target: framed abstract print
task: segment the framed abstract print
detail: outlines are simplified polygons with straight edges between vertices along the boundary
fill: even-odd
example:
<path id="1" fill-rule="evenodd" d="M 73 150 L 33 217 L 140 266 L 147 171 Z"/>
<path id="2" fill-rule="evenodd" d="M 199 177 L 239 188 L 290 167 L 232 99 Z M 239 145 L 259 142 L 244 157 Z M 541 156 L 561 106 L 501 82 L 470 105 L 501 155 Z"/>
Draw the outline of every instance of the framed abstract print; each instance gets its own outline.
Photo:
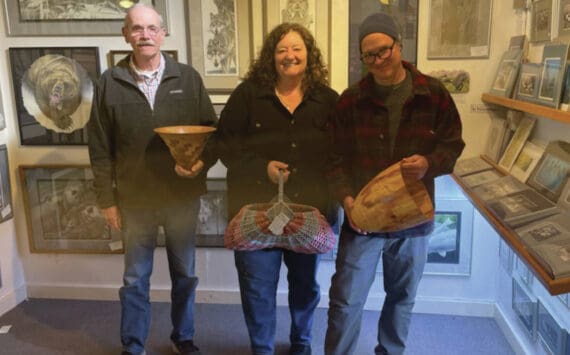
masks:
<path id="1" fill-rule="evenodd" d="M 122 36 L 121 30 L 126 12 L 126 8 L 120 6 L 121 1 L 96 0 L 77 0 L 71 1 L 63 0 L 38 1 L 34 0 L 4 0 L 8 31 L 9 36 L 70 36 L 107 35 Z M 154 6 L 163 18 L 164 27 L 168 28 L 168 21 L 167 0 L 139 0 L 131 3 L 138 2 Z"/>
<path id="2" fill-rule="evenodd" d="M 19 170 L 23 192 L 30 248 L 31 252 L 40 253 L 122 253 L 122 240 L 119 232 L 111 229 L 106 223 L 101 211 L 97 206 L 93 184 L 94 178 L 90 167 L 86 165 L 20 165 Z"/>
<path id="3" fill-rule="evenodd" d="M 87 138 L 85 126 L 90 116 L 94 83 L 100 75 L 100 67 L 97 47 L 36 47 L 34 48 L 9 48 L 12 79 L 16 103 L 17 119 L 20 135 L 20 141 L 22 145 L 81 145 L 86 144 Z"/>

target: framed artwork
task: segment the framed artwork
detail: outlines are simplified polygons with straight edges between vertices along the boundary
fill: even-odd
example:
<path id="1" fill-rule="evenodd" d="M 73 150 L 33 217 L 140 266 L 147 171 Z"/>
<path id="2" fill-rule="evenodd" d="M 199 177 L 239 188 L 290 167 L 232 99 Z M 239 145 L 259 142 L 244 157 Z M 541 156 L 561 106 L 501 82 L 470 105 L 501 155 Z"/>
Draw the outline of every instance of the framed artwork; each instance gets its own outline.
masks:
<path id="1" fill-rule="evenodd" d="M 521 182 L 525 183 L 528 179 L 530 175 L 537 165 L 544 152 L 545 148 L 529 141 L 526 141 L 522 149 L 510 170 L 510 174 Z"/>
<path id="2" fill-rule="evenodd" d="M 554 355 L 564 355 L 564 348 L 566 337 L 566 332 L 559 321 L 554 316 L 547 307 L 542 299 L 538 299 L 538 307 L 537 328 L 538 338 L 548 353 Z"/>
<path id="3" fill-rule="evenodd" d="M 424 274 L 469 276 L 471 267 L 472 234 L 473 226 L 473 205 L 467 200 L 436 200 L 435 226 L 433 232 L 429 235 L 428 255 L 427 262 L 424 270 Z"/>
<path id="4" fill-rule="evenodd" d="M 100 65 L 97 47 L 48 47 L 42 48 L 9 48 L 12 79 L 16 103 L 17 120 L 20 134 L 20 141 L 22 145 L 79 145 L 86 144 L 87 138 L 85 127 L 90 115 L 94 83 L 100 75 Z"/>
<path id="5" fill-rule="evenodd" d="M 564 36 L 570 34 L 570 0 L 560 0 L 560 4 L 558 16 L 559 29 L 558 36 Z"/>
<path id="6" fill-rule="evenodd" d="M 10 178 L 9 171 L 10 173 L 9 164 L 7 150 L 7 146 L 3 144 L 0 147 L 0 223 L 1 223 L 13 217 L 11 190 Z"/>
<path id="7" fill-rule="evenodd" d="M 536 119 L 537 118 L 526 116 L 520 121 L 518 126 L 505 151 L 498 164 L 503 168 L 508 171 L 510 170 L 523 147 L 531 133 L 535 125 Z"/>
<path id="8" fill-rule="evenodd" d="M 567 63 L 564 77 L 563 84 L 562 94 L 560 102 L 560 110 L 566 111 L 570 111 L 570 64 L 568 64 Z"/>
<path id="9" fill-rule="evenodd" d="M 489 58 L 492 5 L 492 0 L 430 0 L 429 14 L 428 58 L 429 59 L 474 58 Z"/>
<path id="10" fill-rule="evenodd" d="M 23 192 L 30 247 L 31 252 L 42 253 L 122 253 L 122 241 L 119 232 L 111 229 L 106 223 L 100 209 L 97 207 L 93 185 L 93 173 L 88 165 L 20 165 L 19 170 Z"/>
<path id="11" fill-rule="evenodd" d="M 132 53 L 132 51 L 130 50 L 111 50 L 108 54 L 108 62 L 109 68 L 110 68 L 116 65 L 117 63 L 128 55 Z M 171 56 L 175 61 L 178 61 L 178 51 L 176 50 L 162 50 L 162 52 L 166 54 Z"/>
<path id="12" fill-rule="evenodd" d="M 248 70 L 250 60 L 253 56 L 253 45 L 251 39 L 252 28 L 251 13 L 252 9 L 251 0 L 229 0 L 225 1 L 205 0 L 186 1 L 189 35 L 188 50 L 190 63 L 202 76 L 205 86 L 210 94 L 229 94 L 237 85 Z"/>
<path id="13" fill-rule="evenodd" d="M 496 180 L 502 177 L 502 174 L 497 171 L 493 169 L 494 170 L 489 170 L 465 176 L 461 178 L 465 185 L 470 188 L 474 188 L 476 186 L 492 181 Z"/>
<path id="14" fill-rule="evenodd" d="M 366 74 L 366 66 L 362 64 L 359 58 L 360 52 L 360 47 L 358 29 L 363 20 L 369 15 L 375 12 L 383 12 L 388 13 L 395 17 L 401 29 L 403 49 L 402 59 L 407 61 L 415 65 L 417 62 L 417 42 L 418 20 L 418 0 L 409 0 L 404 2 L 382 1 L 349 1 L 349 45 L 348 52 L 349 70 L 349 85 L 358 81 Z"/>
<path id="15" fill-rule="evenodd" d="M 507 243 L 503 238 L 499 237 L 499 261 L 501 266 L 505 271 L 508 275 L 512 275 L 513 265 L 514 253 Z"/>
<path id="16" fill-rule="evenodd" d="M 515 271 L 519 278 L 526 286 L 531 287 L 534 279 L 534 276 L 531 270 L 526 264 L 520 257 L 515 257 L 514 271 Z"/>
<path id="17" fill-rule="evenodd" d="M 488 138 L 485 147 L 485 155 L 490 158 L 493 162 L 497 162 L 500 158 L 502 143 L 505 137 L 507 130 L 507 120 L 500 116 L 492 115 L 490 124 Z"/>
<path id="18" fill-rule="evenodd" d="M 111 35 L 122 36 L 121 30 L 126 12 L 116 1 L 98 0 L 77 0 L 73 1 L 61 0 L 44 1 L 40 2 L 33 0 L 4 0 L 8 32 L 9 36 L 75 36 L 98 35 Z M 138 2 L 154 6 L 163 17 L 164 25 L 168 29 L 168 13 L 166 0 L 139 0 Z"/>
<path id="19" fill-rule="evenodd" d="M 566 183 L 566 184 L 557 202 L 557 205 L 561 207 L 561 209 L 568 211 L 570 211 L 570 178 Z"/>
<path id="20" fill-rule="evenodd" d="M 519 282 L 514 276 L 512 279 L 512 307 L 517 317 L 530 339 L 535 340 L 536 336 L 537 316 L 538 304 L 537 299 L 527 287 Z"/>
<path id="21" fill-rule="evenodd" d="M 470 77 L 469 73 L 463 70 L 437 70 L 429 73 L 429 75 L 436 78 L 441 81 L 447 90 L 451 93 L 465 93 L 469 92 L 470 82 Z"/>
<path id="22" fill-rule="evenodd" d="M 532 8 L 531 13 L 531 28 L 530 41 L 533 42 L 549 41 L 551 34 L 552 12 L 552 0 L 536 0 L 531 3 Z"/>
<path id="23" fill-rule="evenodd" d="M 495 95 L 507 97 L 511 98 L 516 80 L 517 79 L 521 61 L 522 50 L 517 48 L 518 49 L 511 49 L 504 53 L 499 64 L 490 92 Z"/>
<path id="24" fill-rule="evenodd" d="M 5 123 L 5 119 L 3 107 L 2 96 L 2 89 L 0 86 L 0 130 L 2 130 L 6 127 Z"/>
<path id="25" fill-rule="evenodd" d="M 532 102 L 536 102 L 542 71 L 542 64 L 532 63 L 523 63 L 521 67 L 518 83 L 515 93 L 515 98 L 522 101 Z"/>
<path id="26" fill-rule="evenodd" d="M 568 43 L 564 44 L 553 44 L 544 46 L 542 65 L 542 72 L 537 99 L 538 103 L 548 106 L 557 108 L 559 104 L 561 96 L 568 52 Z"/>
<path id="27" fill-rule="evenodd" d="M 570 143 L 563 141 L 553 141 L 548 144 L 543 155 L 539 161 L 537 166 L 530 176 L 527 183 L 552 201 L 557 202 L 566 183 L 570 172 Z"/>

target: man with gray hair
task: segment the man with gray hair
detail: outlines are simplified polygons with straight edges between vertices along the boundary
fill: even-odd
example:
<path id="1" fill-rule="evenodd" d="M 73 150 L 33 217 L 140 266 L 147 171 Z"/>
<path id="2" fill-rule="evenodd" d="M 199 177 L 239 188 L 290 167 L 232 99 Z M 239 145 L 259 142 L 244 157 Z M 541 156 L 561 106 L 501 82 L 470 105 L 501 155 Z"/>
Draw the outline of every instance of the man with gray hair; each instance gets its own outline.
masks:
<path id="1" fill-rule="evenodd" d="M 328 326 L 325 342 L 325 355 L 348 355 L 354 353 L 359 335 L 362 311 L 375 276 L 379 260 L 382 255 L 385 299 L 378 325 L 376 354 L 403 354 L 417 289 L 427 257 L 428 237 L 433 228 L 433 221 L 396 232 L 385 233 L 363 230 L 351 220 L 354 197 L 373 177 L 395 163 L 399 163 L 404 180 L 416 181 L 421 179 L 434 202 L 434 177 L 451 173 L 464 145 L 461 135 L 462 126 L 457 109 L 449 93 L 437 79 L 424 75 L 409 63 L 402 60 L 402 48 L 400 31 L 394 19 L 385 13 L 375 13 L 365 18 L 359 29 L 361 59 L 369 73 L 357 83 L 345 90 L 337 102 L 334 119 L 329 124 L 333 150 L 328 171 L 328 179 L 337 198 L 343 205 L 346 217 L 340 235 L 336 266 L 329 295 L 330 300 Z"/>
<path id="2" fill-rule="evenodd" d="M 95 89 L 91 115 L 88 125 L 88 146 L 98 203 L 109 226 L 122 232 L 125 253 L 123 283 L 119 293 L 122 308 L 120 329 L 123 354 L 143 354 L 150 324 L 150 308 L 149 293 L 154 253 L 159 225 L 164 228 L 166 252 L 172 285 L 171 295 L 172 349 L 175 354 L 201 354 L 193 342 L 194 332 L 194 309 L 195 291 L 198 281 L 195 275 L 195 234 L 201 194 L 206 193 L 206 171 L 218 160 L 212 145 L 207 145 L 201 158 L 189 171 L 176 164 L 164 142 L 152 129 L 163 126 L 196 125 L 215 126 L 216 116 L 199 74 L 190 66 L 178 63 L 159 50 L 166 36 L 161 17 L 153 7 L 137 4 L 128 10 L 122 33 L 134 52 L 102 75 Z"/>

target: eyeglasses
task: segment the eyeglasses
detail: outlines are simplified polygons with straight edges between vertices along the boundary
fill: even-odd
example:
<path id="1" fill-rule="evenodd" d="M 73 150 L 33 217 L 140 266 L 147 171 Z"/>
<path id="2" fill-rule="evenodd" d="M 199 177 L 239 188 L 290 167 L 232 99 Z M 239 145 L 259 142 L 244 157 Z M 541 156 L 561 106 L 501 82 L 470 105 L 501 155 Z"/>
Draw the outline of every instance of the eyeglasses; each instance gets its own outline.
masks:
<path id="1" fill-rule="evenodd" d="M 146 29 L 146 31 L 148 35 L 153 37 L 158 35 L 162 30 L 162 28 L 154 25 L 147 26 L 147 27 L 135 25 L 130 30 L 131 35 L 135 35 L 139 36 L 144 34 Z"/>
<path id="2" fill-rule="evenodd" d="M 389 47 L 382 48 L 375 52 L 366 52 L 361 54 L 360 59 L 363 63 L 368 64 L 372 64 L 375 62 L 376 58 L 383 60 L 388 59 L 392 54 L 393 49 L 396 43 L 396 40 L 394 40 L 392 45 Z"/>

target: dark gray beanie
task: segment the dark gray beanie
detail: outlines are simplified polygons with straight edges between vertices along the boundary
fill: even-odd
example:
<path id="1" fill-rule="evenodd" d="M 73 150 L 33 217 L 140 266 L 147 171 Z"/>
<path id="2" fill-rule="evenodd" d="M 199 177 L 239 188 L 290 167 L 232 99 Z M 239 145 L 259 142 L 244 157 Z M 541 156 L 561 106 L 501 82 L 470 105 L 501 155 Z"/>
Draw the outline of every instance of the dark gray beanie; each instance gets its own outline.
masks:
<path id="1" fill-rule="evenodd" d="M 359 27 L 359 43 L 361 43 L 363 38 L 369 34 L 374 33 L 383 33 L 391 37 L 395 40 L 400 40 L 400 32 L 399 27 L 392 16 L 384 13 L 374 13 L 365 18 Z"/>

